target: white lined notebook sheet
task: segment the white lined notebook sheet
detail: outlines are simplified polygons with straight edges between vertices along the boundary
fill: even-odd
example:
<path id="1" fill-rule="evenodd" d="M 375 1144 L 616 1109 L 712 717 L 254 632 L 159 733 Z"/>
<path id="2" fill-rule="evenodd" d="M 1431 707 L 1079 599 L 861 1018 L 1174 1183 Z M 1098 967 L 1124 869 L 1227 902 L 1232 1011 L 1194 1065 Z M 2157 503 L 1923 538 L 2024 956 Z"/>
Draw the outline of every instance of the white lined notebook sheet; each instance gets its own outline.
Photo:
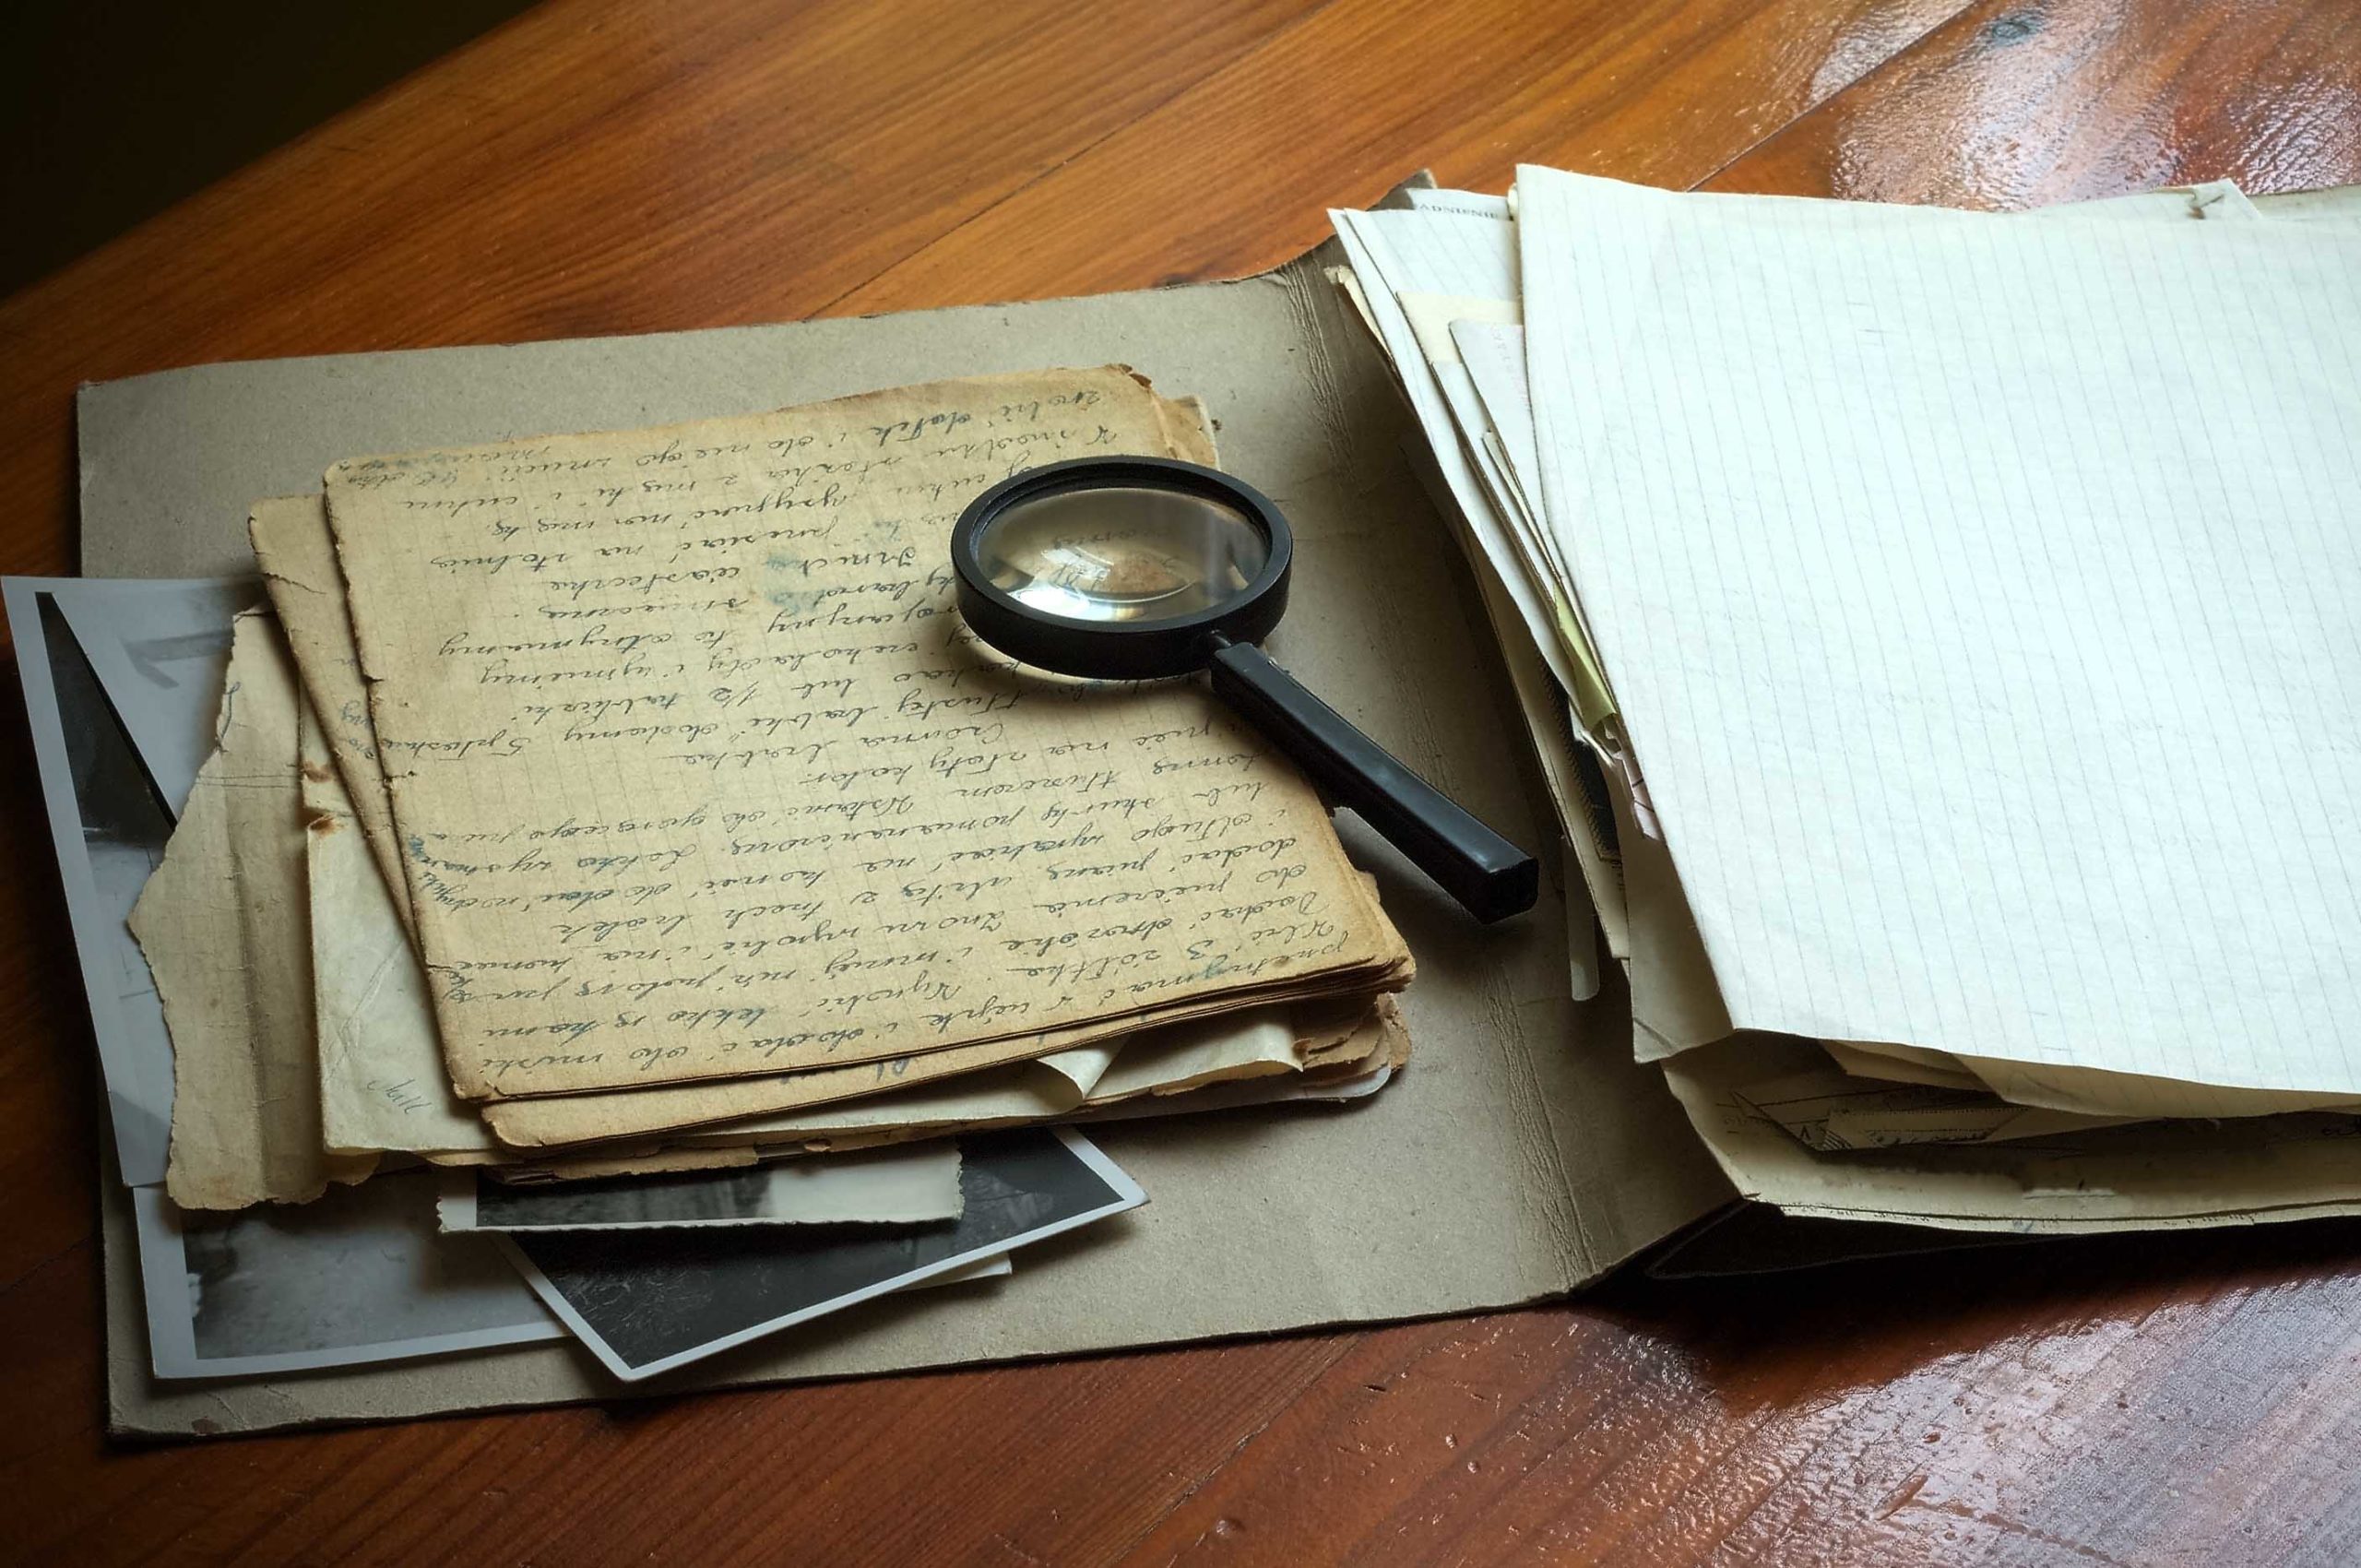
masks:
<path id="1" fill-rule="evenodd" d="M 1559 645 L 1550 599 L 1522 571 L 1508 521 L 1487 497 L 1477 469 L 1461 446 L 1448 405 L 1399 297 L 1406 293 L 1512 301 L 1517 296 L 1517 262 L 1513 226 L 1505 219 L 1446 210 L 1330 211 L 1330 217 L 1354 271 L 1362 279 L 1368 308 L 1390 355 L 1450 495 L 1495 571 L 1528 636 L 1562 690 L 1574 686 L 1573 664 Z"/>
<path id="2" fill-rule="evenodd" d="M 1974 215 L 1826 204 L 1729 207 L 1532 169 L 1519 172 L 1528 344 L 1546 493 L 1720 986 L 1739 1026 L 2244 1087 L 2361 1091 L 2361 243 L 2326 226 L 2143 222 L 2012 223 Z"/>

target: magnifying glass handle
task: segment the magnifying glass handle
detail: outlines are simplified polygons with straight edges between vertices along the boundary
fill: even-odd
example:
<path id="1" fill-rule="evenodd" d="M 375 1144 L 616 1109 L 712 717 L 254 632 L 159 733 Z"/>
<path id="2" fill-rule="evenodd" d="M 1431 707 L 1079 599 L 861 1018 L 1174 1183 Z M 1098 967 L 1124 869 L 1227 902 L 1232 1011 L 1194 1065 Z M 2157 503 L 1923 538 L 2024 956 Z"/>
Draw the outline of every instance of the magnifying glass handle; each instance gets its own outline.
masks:
<path id="1" fill-rule="evenodd" d="M 1529 909 L 1537 897 L 1537 861 L 1446 797 L 1332 709 L 1252 644 L 1222 642 L 1209 662 L 1213 690 L 1253 722 L 1333 798 L 1349 806 L 1480 921 L 1489 922 Z"/>

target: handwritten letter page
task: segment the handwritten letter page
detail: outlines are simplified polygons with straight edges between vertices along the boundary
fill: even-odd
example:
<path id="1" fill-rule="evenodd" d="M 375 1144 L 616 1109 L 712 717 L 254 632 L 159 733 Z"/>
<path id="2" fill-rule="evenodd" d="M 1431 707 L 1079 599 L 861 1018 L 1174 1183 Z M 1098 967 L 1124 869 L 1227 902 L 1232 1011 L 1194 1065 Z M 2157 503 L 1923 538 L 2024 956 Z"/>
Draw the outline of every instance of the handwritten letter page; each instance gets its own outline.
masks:
<path id="1" fill-rule="evenodd" d="M 964 502 L 1009 471 L 1068 457 L 1166 448 L 1158 400 L 1128 372 L 1111 368 L 956 382 L 656 432 L 563 437 L 344 463 L 328 473 L 329 507 L 452 1078 L 469 1099 L 538 1095 L 834 1066 L 1015 1037 L 1221 997 L 1333 987 L 1343 975 L 1389 971 L 1400 943 L 1362 895 L 1315 795 L 1287 764 L 1189 683 L 1131 689 L 1062 681 L 1020 671 L 969 639 L 952 602 L 946 536 Z"/>

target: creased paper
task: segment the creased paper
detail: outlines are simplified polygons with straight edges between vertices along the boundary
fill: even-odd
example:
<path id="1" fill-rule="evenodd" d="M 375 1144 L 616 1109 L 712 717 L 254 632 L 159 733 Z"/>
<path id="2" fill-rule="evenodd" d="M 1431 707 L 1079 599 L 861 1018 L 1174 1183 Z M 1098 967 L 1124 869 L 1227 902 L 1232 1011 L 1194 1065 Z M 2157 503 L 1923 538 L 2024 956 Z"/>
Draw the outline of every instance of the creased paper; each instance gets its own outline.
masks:
<path id="1" fill-rule="evenodd" d="M 2249 1222 L 2278 1218 L 2360 1212 L 2361 1121 L 2317 1113 L 2216 1123 L 2151 1123 L 1968 1146 L 1927 1144 L 1829 1154 L 1818 1153 L 1748 1102 L 1740 1089 L 1768 1075 L 1829 1070 L 1817 1046 L 1801 1040 L 1740 1036 L 1679 1055 L 1663 1066 L 1695 1128 L 1741 1194 L 1798 1215 L 1898 1221 L 1945 1228 L 2042 1234 Z"/>
<path id="2" fill-rule="evenodd" d="M 841 1150 L 910 1138 L 1112 1116 L 1162 1115 L 1308 1099 L 1347 1099 L 1382 1087 L 1392 1071 L 1408 1062 L 1410 1042 L 1393 997 L 1382 996 L 1364 1007 L 1351 1030 L 1323 1048 L 1320 1068 L 1300 1067 L 1303 1044 L 1271 1009 L 1214 1020 L 1227 1039 L 1192 1039 L 1186 1025 L 1167 1049 L 1158 1049 L 1159 1031 L 1134 1039 L 1147 1045 L 1135 1070 L 1120 1077 L 1110 1071 L 1089 1099 L 1077 1100 L 1063 1079 L 1051 1078 L 1038 1062 L 993 1070 L 933 1089 L 921 1088 L 685 1136 L 683 1147 L 704 1137 L 730 1137 L 793 1144 L 813 1150 Z M 1274 1034 L 1289 1039 L 1287 1064 L 1275 1064 Z M 1127 1042 L 1117 1064 L 1135 1048 Z"/>
<path id="3" fill-rule="evenodd" d="M 317 720 L 327 739 L 349 795 L 346 802 L 378 864 L 398 919 L 406 929 L 409 920 L 408 885 L 401 873 L 386 783 L 354 641 L 341 572 L 337 564 L 324 499 L 316 495 L 257 500 L 249 517 L 249 533 L 269 594 Z"/>
<path id="4" fill-rule="evenodd" d="M 249 612 L 238 617 L 220 708 L 218 749 L 202 767 L 163 861 L 131 914 L 131 925 L 154 974 L 173 1042 L 175 1091 L 166 1188 L 174 1202 L 187 1208 L 231 1209 L 267 1201 L 304 1203 L 331 1182 L 361 1181 L 374 1168 L 374 1157 L 341 1158 L 324 1153 L 308 951 L 304 837 L 297 760 L 300 697 L 285 647 L 269 617 Z"/>
<path id="5" fill-rule="evenodd" d="M 328 473 L 330 509 L 453 1082 L 469 1099 L 550 1094 L 875 1061 L 1019 1037 L 1205 997 L 1386 968 L 1400 946 L 1361 898 L 1317 798 L 1290 766 L 1191 683 L 1131 690 L 1036 677 L 979 649 L 952 610 L 943 540 L 957 507 L 1001 473 L 1062 457 L 1157 448 L 1168 437 L 1157 403 L 1135 377 L 1116 368 L 940 383 L 749 420 L 343 462 Z"/>
<path id="6" fill-rule="evenodd" d="M 962 1214 L 961 1152 L 956 1143 L 941 1141 L 894 1150 L 781 1161 L 738 1172 L 693 1174 L 516 1188 L 461 1176 L 447 1189 L 438 1209 L 445 1231 L 519 1231 L 709 1229 L 788 1225 L 914 1225 L 954 1222 Z"/>

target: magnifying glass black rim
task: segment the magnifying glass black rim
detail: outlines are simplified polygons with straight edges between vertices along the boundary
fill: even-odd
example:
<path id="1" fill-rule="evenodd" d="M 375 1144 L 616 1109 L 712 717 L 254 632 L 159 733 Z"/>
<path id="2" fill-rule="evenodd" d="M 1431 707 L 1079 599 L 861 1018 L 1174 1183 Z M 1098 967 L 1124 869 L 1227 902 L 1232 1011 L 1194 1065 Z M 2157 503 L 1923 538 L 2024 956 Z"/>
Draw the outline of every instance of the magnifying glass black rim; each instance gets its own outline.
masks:
<path id="1" fill-rule="evenodd" d="M 1176 459 L 1121 456 L 1074 459 L 1022 471 L 991 487 L 965 508 L 952 531 L 951 551 L 960 611 L 971 629 L 987 643 L 1026 664 L 1064 674 L 1111 679 L 1145 679 L 1186 673 L 1204 666 L 1218 637 L 1233 642 L 1259 642 L 1277 623 L 1285 610 L 1292 554 L 1292 531 L 1275 504 L 1253 488 L 1221 471 Z M 1059 494 L 1113 488 L 1160 490 L 1216 502 L 1244 516 L 1267 541 L 1266 560 L 1252 580 L 1219 604 L 1188 614 L 1110 624 L 1049 612 L 1026 604 L 992 583 L 979 551 L 984 534 L 1002 515 L 1016 505 Z"/>

